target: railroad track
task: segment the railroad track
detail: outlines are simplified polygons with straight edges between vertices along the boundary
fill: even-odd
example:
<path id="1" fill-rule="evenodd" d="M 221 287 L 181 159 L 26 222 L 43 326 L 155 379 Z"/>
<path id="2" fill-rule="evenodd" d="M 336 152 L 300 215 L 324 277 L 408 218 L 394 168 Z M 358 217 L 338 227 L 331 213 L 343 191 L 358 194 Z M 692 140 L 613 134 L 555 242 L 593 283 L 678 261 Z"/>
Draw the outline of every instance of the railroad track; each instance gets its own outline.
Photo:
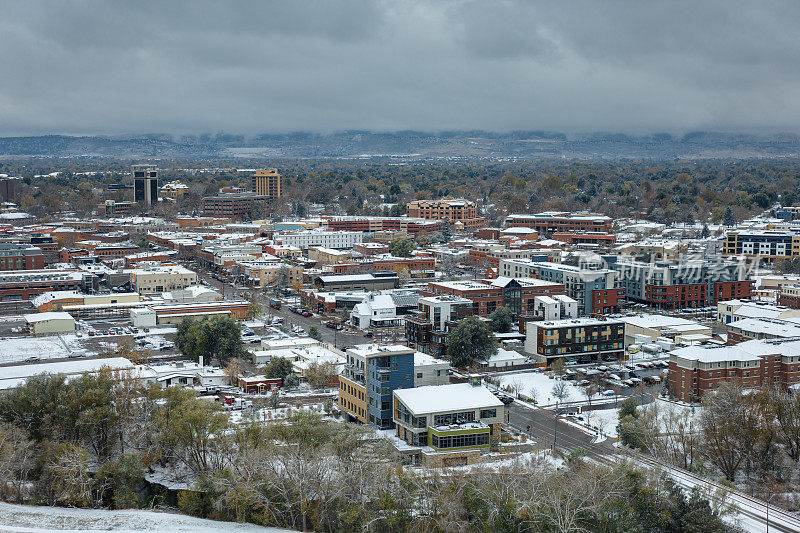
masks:
<path id="1" fill-rule="evenodd" d="M 593 444 L 588 445 L 574 442 L 565 433 L 558 433 L 558 440 L 566 450 L 574 450 L 581 449 L 587 456 L 601 464 L 614 466 L 627 459 L 651 468 L 658 468 L 667 473 L 676 483 L 685 488 L 699 487 L 714 490 L 724 491 L 730 501 L 737 509 L 740 514 L 755 520 L 766 530 L 766 514 L 769 509 L 769 529 L 776 532 L 787 533 L 795 533 L 800 532 L 800 518 L 795 514 L 748 495 L 738 490 L 704 478 L 692 473 L 661 462 L 638 452 L 630 451 L 626 454 L 619 453 L 611 449 Z M 556 435 L 551 426 L 532 419 L 531 426 L 555 440 Z M 761 529 L 749 529 L 745 530 L 760 531 Z"/>

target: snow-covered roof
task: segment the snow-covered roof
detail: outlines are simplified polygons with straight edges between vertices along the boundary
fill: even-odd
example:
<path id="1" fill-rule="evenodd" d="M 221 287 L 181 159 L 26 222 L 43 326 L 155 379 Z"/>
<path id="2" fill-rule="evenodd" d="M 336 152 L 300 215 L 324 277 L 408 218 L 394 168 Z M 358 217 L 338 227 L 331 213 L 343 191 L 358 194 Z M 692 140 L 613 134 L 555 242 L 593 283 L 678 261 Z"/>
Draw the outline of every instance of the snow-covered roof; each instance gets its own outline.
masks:
<path id="1" fill-rule="evenodd" d="M 414 353 L 414 366 L 422 366 L 438 364 L 449 365 L 448 361 L 442 359 L 438 359 L 428 354 L 418 351 Z"/>
<path id="2" fill-rule="evenodd" d="M 309 337 L 291 337 L 287 338 L 270 340 L 262 340 L 262 347 L 266 350 L 274 350 L 319 344 L 320 342 Z"/>
<path id="3" fill-rule="evenodd" d="M 627 316 L 620 319 L 633 326 L 650 329 L 667 327 L 674 328 L 681 326 L 700 326 L 700 324 L 694 321 L 678 317 L 655 314 L 645 314 L 647 315 Z"/>
<path id="4" fill-rule="evenodd" d="M 705 363 L 732 361 L 759 361 L 760 357 L 733 346 L 700 345 L 698 346 L 690 346 L 677 349 L 670 352 L 673 355 L 686 360 L 692 360 Z"/>
<path id="5" fill-rule="evenodd" d="M 488 360 L 488 362 L 492 362 L 524 360 L 525 356 L 513 350 L 507 350 L 500 348 L 497 353 L 491 356 Z"/>
<path id="6" fill-rule="evenodd" d="M 394 395 L 416 416 L 427 414 L 490 408 L 503 407 L 503 403 L 486 388 L 481 386 L 474 386 L 467 383 L 431 386 L 395 390 Z"/>
<path id="7" fill-rule="evenodd" d="M 771 336 L 782 337 L 793 337 L 800 336 L 800 325 L 778 320 L 751 318 L 747 318 L 729 324 L 730 329 L 746 332 Z"/>
<path id="8" fill-rule="evenodd" d="M 45 304 L 56 300 L 69 299 L 83 299 L 84 295 L 77 291 L 50 291 L 38 295 L 31 300 L 35 307 L 39 307 Z"/>
<path id="9" fill-rule="evenodd" d="M 23 316 L 24 320 L 28 323 L 32 323 L 53 320 L 74 320 L 72 316 L 69 313 L 61 311 L 53 311 L 50 312 L 27 314 Z"/>
<path id="10" fill-rule="evenodd" d="M 46 363 L 0 367 L 0 389 L 8 389 L 20 385 L 29 377 L 43 373 L 74 375 L 97 371 L 103 367 L 108 367 L 115 370 L 133 368 L 133 364 L 127 359 L 120 357 L 93 359 L 88 360 L 83 359 Z"/>

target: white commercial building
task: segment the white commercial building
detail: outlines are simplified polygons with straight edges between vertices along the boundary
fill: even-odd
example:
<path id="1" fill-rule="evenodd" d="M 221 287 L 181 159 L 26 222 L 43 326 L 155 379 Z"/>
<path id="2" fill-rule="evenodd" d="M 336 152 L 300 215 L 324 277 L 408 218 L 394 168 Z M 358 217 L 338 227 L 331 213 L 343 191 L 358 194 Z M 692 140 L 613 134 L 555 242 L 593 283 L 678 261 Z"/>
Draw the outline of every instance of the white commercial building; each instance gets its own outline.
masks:
<path id="1" fill-rule="evenodd" d="M 133 364 L 127 359 L 120 357 L 70 360 L 51 363 L 29 364 L 0 367 L 0 390 L 7 390 L 22 385 L 30 377 L 41 374 L 63 374 L 69 379 L 88 373 L 93 373 L 105 368 L 113 370 L 120 370 L 133 369 Z"/>
<path id="2" fill-rule="evenodd" d="M 363 239 L 363 233 L 352 231 L 328 231 L 309 230 L 292 233 L 274 234 L 274 240 L 279 244 L 292 246 L 304 249 L 312 246 L 336 249 L 344 249 L 351 248 L 356 244 L 361 243 Z"/>
<path id="3" fill-rule="evenodd" d="M 645 314 L 636 316 L 627 316 L 619 319 L 626 323 L 625 332 L 625 348 L 634 343 L 643 344 L 639 341 L 647 337 L 647 344 L 656 342 L 659 338 L 666 338 L 678 344 L 692 344 L 700 340 L 709 340 L 712 336 L 712 328 L 693 320 L 665 315 L 651 314 Z"/>
<path id="4" fill-rule="evenodd" d="M 356 327 L 363 330 L 375 327 L 379 327 L 401 326 L 403 323 L 403 319 L 397 316 L 397 306 L 394 300 L 390 294 L 376 294 L 372 293 L 364 302 L 355 305 L 350 315 L 351 323 Z"/>

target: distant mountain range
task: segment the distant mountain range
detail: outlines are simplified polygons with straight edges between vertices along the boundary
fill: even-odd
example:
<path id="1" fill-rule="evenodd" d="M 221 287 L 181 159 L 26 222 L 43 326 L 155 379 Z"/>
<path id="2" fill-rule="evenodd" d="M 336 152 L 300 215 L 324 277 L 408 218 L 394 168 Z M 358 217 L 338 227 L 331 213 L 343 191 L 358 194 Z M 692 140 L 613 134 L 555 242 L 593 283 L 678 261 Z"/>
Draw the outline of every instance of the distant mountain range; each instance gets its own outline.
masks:
<path id="1" fill-rule="evenodd" d="M 794 134 L 756 135 L 707 132 L 694 132 L 678 137 L 663 133 L 645 136 L 605 133 L 570 136 L 558 132 L 526 131 L 499 133 L 480 131 L 465 131 L 430 133 L 405 131 L 387 133 L 364 131 L 347 131 L 328 134 L 300 132 L 284 134 L 265 134 L 247 138 L 242 135 L 223 134 L 175 137 L 161 134 L 116 136 L 72 136 L 56 135 L 21 137 L 0 137 L 0 156 L 30 156 L 142 158 L 179 158 L 183 157 L 268 159 L 279 158 L 394 158 L 404 160 L 534 159 L 703 158 L 794 157 L 800 155 L 800 137 Z"/>

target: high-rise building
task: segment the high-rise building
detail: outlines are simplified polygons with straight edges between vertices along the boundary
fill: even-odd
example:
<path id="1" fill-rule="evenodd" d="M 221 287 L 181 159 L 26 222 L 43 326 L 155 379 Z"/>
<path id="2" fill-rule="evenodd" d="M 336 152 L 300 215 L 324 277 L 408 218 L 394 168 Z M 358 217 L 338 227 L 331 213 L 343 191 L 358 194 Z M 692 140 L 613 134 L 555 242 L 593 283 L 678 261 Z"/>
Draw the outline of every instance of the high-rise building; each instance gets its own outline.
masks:
<path id="1" fill-rule="evenodd" d="M 251 178 L 251 191 L 257 194 L 267 196 L 271 201 L 281 197 L 281 176 L 275 168 L 257 170 L 255 174 Z"/>
<path id="2" fill-rule="evenodd" d="M 2 178 L 0 181 L 0 200 L 4 202 L 14 202 L 15 182 L 17 178 Z"/>
<path id="3" fill-rule="evenodd" d="M 134 202 L 141 203 L 147 206 L 152 205 L 158 201 L 158 175 L 156 165 L 133 165 L 134 191 Z"/>

